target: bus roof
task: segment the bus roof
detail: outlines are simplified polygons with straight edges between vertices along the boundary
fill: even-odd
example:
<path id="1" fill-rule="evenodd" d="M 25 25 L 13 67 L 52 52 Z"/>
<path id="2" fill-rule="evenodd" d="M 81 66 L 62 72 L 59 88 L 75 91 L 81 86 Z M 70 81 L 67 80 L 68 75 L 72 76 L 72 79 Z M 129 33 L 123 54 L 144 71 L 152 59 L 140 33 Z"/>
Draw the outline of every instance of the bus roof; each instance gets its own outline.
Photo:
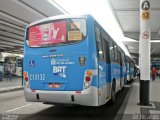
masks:
<path id="1" fill-rule="evenodd" d="M 78 15 L 64 14 L 66 15 L 61 15 L 49 17 L 43 19 L 33 22 L 26 27 L 29 27 L 40 23 L 49 21 L 54 20 L 64 19 L 71 18 L 85 18 L 89 15 Z"/>

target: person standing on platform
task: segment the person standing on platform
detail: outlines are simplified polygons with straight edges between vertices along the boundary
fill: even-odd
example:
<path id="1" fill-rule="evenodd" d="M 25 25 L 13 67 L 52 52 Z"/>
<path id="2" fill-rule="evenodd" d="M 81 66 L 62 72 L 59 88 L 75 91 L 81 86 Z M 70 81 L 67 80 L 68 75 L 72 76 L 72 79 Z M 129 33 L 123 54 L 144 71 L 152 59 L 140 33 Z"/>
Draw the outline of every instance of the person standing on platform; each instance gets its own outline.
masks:
<path id="1" fill-rule="evenodd" d="M 160 77 L 160 70 L 159 68 L 158 73 L 159 79 Z"/>
<path id="2" fill-rule="evenodd" d="M 8 76 L 8 80 L 12 81 L 12 69 L 10 65 L 9 75 Z"/>
<path id="3" fill-rule="evenodd" d="M 140 69 L 137 69 L 137 78 L 140 79 Z"/>
<path id="4" fill-rule="evenodd" d="M 152 81 L 154 81 L 156 77 L 157 73 L 157 69 L 156 71 L 155 67 L 153 67 L 151 72 L 152 76 Z"/>

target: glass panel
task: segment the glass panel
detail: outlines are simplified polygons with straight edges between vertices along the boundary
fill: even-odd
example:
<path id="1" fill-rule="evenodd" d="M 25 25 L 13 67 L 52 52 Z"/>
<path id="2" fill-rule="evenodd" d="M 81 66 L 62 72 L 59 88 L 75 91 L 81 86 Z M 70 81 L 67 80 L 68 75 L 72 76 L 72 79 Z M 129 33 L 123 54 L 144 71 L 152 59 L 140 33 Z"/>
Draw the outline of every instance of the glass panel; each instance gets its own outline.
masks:
<path id="1" fill-rule="evenodd" d="M 69 22 L 68 39 L 68 41 L 78 41 L 83 40 L 86 36 L 86 24 L 85 19 L 70 19 Z"/>
<path id="2" fill-rule="evenodd" d="M 68 20 L 51 21 L 53 22 L 45 23 L 29 27 L 28 30 L 28 37 L 27 35 L 28 40 L 26 40 L 27 44 L 31 47 L 38 47 L 49 46 L 53 46 L 63 44 L 76 43 L 74 42 L 82 41 L 86 36 L 86 20 L 84 19 L 66 19 Z"/>
<path id="3" fill-rule="evenodd" d="M 113 43 L 111 41 L 110 48 L 111 60 L 114 61 L 115 54 L 114 56 L 114 50 Z"/>
<path id="4" fill-rule="evenodd" d="M 98 56 L 99 60 L 103 60 L 104 56 L 102 55 L 104 55 L 102 47 L 101 38 L 100 31 L 98 27 L 96 26 L 95 30 L 96 34 L 96 38 L 97 48 Z"/>
<path id="5" fill-rule="evenodd" d="M 61 43 L 66 42 L 66 21 L 59 21 L 57 22 L 50 23 L 46 24 L 43 24 L 35 26 L 30 27 L 29 30 L 29 46 L 40 46 L 48 44 Z"/>

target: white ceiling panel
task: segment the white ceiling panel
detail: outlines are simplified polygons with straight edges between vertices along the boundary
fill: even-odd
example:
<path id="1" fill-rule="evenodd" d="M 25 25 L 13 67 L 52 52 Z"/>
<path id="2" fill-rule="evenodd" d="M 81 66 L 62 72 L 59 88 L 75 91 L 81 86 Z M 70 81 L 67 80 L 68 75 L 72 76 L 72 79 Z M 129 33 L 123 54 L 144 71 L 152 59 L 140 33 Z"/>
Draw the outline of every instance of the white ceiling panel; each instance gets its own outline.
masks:
<path id="1" fill-rule="evenodd" d="M 123 28 L 121 29 L 125 32 L 135 32 L 139 31 L 139 12 L 137 11 L 118 11 L 120 12 L 116 12 L 117 17 L 121 27 Z"/>
<path id="2" fill-rule="evenodd" d="M 28 24 L 28 23 L 25 22 L 20 20 L 19 19 L 4 13 L 0 11 L 0 20 L 5 22 L 8 23 L 22 27 L 22 28 Z"/>
<path id="3" fill-rule="evenodd" d="M 9 42 L 4 41 L 0 41 L 0 44 L 4 44 L 10 46 L 10 45 L 15 46 L 24 46 L 22 44 Z"/>
<path id="4" fill-rule="evenodd" d="M 60 8 L 55 7 L 53 3 L 52 5 L 48 0 L 0 0 L 0 48 L 2 51 L 2 48 L 5 49 L 5 52 L 10 52 L 23 53 L 24 35 L 24 30 L 26 26 L 27 25 L 31 22 L 44 18 L 49 16 L 53 16 L 61 14 L 63 14 L 65 13 L 61 11 Z M 7 49 L 10 48 L 12 49 Z"/>
<path id="5" fill-rule="evenodd" d="M 160 28 L 160 10 L 152 10 L 151 13 L 151 31 L 154 32 L 158 32 L 158 31 Z M 159 6 L 160 8 L 160 3 Z M 159 0 L 159 1 L 160 1 L 160 0 Z"/>
<path id="6" fill-rule="evenodd" d="M 17 34 L 20 35 L 24 35 L 24 31 L 18 30 L 14 28 L 6 26 L 7 25 L 0 24 L 0 30 L 7 31 L 11 33 Z"/>
<path id="7" fill-rule="evenodd" d="M 139 0 L 109 0 L 109 2 L 110 2 L 112 6 L 115 11 L 125 10 L 129 11 L 127 10 L 137 10 L 139 6 L 140 2 L 139 4 Z"/>
<path id="8" fill-rule="evenodd" d="M 121 26 L 122 26 L 123 31 L 126 32 L 139 32 L 140 26 L 140 22 L 139 18 L 140 20 L 139 15 L 140 17 L 139 12 L 140 11 L 120 11 L 118 12 L 117 10 L 116 14 L 118 18 L 120 25 Z M 158 31 L 160 28 L 160 21 L 159 23 L 160 17 L 160 10 L 153 10 L 151 13 L 151 23 L 150 21 L 151 25 L 150 24 L 151 28 L 151 31 L 154 32 L 158 32 Z"/>
<path id="9" fill-rule="evenodd" d="M 0 35 L 3 36 L 4 36 L 16 39 L 21 40 L 25 39 L 23 38 L 25 37 L 15 34 L 9 32 L 3 31 L 0 30 Z"/>
<path id="10" fill-rule="evenodd" d="M 14 48 L 14 46 L 7 45 L 1 44 L 0 43 L 0 47 L 1 47 L 5 48 L 3 47 L 8 48 Z"/>
<path id="11" fill-rule="evenodd" d="M 7 48 L 6 51 L 10 46 L 10 51 L 23 52 L 24 30 L 25 26 L 31 22 L 34 21 L 50 16 L 56 16 L 54 15 L 65 14 L 60 9 L 55 6 L 58 4 L 52 4 L 47 0 L 0 0 L 0 47 Z M 124 35 L 138 40 L 139 36 L 139 9 L 140 5 L 139 0 L 105 0 L 108 1 L 119 24 Z M 151 28 L 152 36 L 151 34 L 152 39 L 156 39 L 160 40 L 160 0 L 150 0 L 151 6 Z M 130 52 L 130 53 L 135 55 L 137 51 L 137 57 L 138 55 L 139 42 L 126 42 L 125 44 L 128 48 Z M 157 55 L 160 50 L 159 48 L 160 44 L 158 43 L 152 43 L 151 52 L 153 56 L 155 52 Z M 14 48 L 15 44 L 17 46 L 21 46 L 22 50 L 18 49 L 18 47 Z M 55 1 L 53 0 L 49 0 L 53 2 Z M 136 47 L 136 50 L 132 49 Z M 58 5 L 59 7 L 62 5 Z M 158 34 L 159 31 L 159 36 Z"/>
<path id="12" fill-rule="evenodd" d="M 140 22 L 140 12 L 139 14 L 140 6 L 140 0 L 107 0 L 110 5 L 111 8 L 116 19 L 119 24 L 124 35 L 124 36 L 137 40 L 139 40 Z M 150 12 L 150 16 L 151 36 L 151 40 L 160 40 L 160 0 L 150 0 L 150 8 L 151 8 Z M 154 56 L 154 54 L 158 54 L 158 53 L 160 50 L 160 43 L 151 43 L 151 55 Z M 138 50 L 139 46 L 139 43 L 136 43 L 124 42 L 128 49 L 131 54 L 135 53 L 135 51 L 131 48 L 134 47 Z M 138 62 L 138 57 L 139 51 L 137 51 L 137 60 Z M 136 44 L 138 45 L 135 45 Z"/>
<path id="13" fill-rule="evenodd" d="M 0 36 L 0 40 L 4 41 L 11 42 L 18 43 L 23 45 L 24 43 L 25 42 L 20 40 L 9 38 L 11 37 L 6 37 Z M 0 42 L 1 42 L 2 41 L 0 41 Z"/>
<path id="14" fill-rule="evenodd" d="M 114 10 L 116 11 L 127 10 L 125 11 L 139 10 L 140 4 L 140 0 L 108 0 L 111 4 Z M 151 7 L 150 5 L 151 9 L 151 10 L 158 9 L 160 9 L 160 0 L 150 0 Z"/>
<path id="15" fill-rule="evenodd" d="M 6 21 L 0 20 L 0 24 L 13 28 L 21 31 L 24 31 L 24 28 L 18 26 L 13 24 L 14 23 L 10 23 Z"/>
<path id="16" fill-rule="evenodd" d="M 36 11 L 35 11 L 21 2 L 17 0 L 2 0 L 0 6 L 0 10 L 9 15 L 11 15 L 15 17 L 16 18 L 17 18 L 22 21 L 29 23 L 35 21 L 35 20 L 44 18 L 44 16 L 43 15 Z"/>
<path id="17" fill-rule="evenodd" d="M 59 15 L 57 14 L 64 14 L 62 12 L 57 9 L 57 8 L 52 5 L 54 4 L 49 4 L 51 3 L 47 0 L 19 0 L 21 1 L 33 8 L 40 12 L 41 13 L 46 16 L 54 16 L 55 14 Z"/>

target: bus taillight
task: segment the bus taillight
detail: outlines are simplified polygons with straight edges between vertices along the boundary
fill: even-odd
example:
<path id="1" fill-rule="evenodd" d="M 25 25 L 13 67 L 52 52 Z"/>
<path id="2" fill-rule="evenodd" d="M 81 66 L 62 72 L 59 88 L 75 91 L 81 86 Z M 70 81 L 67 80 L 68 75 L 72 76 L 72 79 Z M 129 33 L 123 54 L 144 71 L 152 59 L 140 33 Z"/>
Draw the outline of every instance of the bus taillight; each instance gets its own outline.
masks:
<path id="1" fill-rule="evenodd" d="M 85 89 L 89 87 L 90 86 L 93 74 L 93 71 L 91 70 L 87 70 L 85 71 L 84 82 L 84 87 Z"/>
<path id="2" fill-rule="evenodd" d="M 25 77 L 25 81 L 28 82 L 28 77 Z"/>
<path id="3" fill-rule="evenodd" d="M 85 73 L 89 76 L 92 76 L 93 74 L 92 70 L 89 70 Z"/>
<path id="4" fill-rule="evenodd" d="M 30 87 L 29 84 L 28 72 L 23 72 L 23 76 L 25 81 L 25 84 L 24 85 L 29 88 Z"/>
<path id="5" fill-rule="evenodd" d="M 86 76 L 85 79 L 88 83 L 91 79 L 89 76 Z"/>

